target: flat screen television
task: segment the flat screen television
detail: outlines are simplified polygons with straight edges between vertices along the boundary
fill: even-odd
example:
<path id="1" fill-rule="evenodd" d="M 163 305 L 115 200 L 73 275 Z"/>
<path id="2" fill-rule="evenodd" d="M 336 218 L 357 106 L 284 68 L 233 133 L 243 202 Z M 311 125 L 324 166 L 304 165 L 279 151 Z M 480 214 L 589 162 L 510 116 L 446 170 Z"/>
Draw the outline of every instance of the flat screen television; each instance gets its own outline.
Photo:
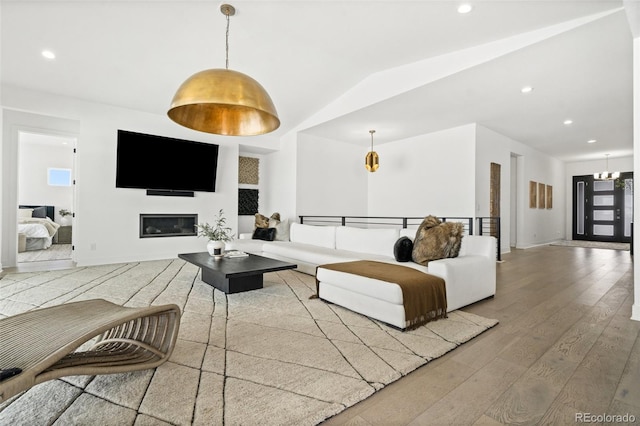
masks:
<path id="1" fill-rule="evenodd" d="M 176 191 L 192 191 L 215 192 L 219 145 L 138 133 L 118 129 L 117 141 L 116 188 L 137 188 L 151 190 Z"/>

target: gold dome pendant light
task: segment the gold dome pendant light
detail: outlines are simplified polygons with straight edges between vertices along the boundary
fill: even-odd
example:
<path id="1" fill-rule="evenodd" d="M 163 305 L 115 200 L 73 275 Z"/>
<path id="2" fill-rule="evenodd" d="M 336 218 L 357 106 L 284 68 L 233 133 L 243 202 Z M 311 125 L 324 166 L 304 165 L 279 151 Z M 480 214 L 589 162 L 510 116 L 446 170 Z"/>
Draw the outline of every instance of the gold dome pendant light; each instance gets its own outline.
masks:
<path id="1" fill-rule="evenodd" d="M 371 135 L 371 150 L 367 154 L 365 160 L 365 168 L 370 172 L 375 172 L 379 167 L 379 157 L 377 153 L 373 149 L 373 135 L 375 132 L 375 130 L 370 130 L 369 132 Z"/>
<path id="2" fill-rule="evenodd" d="M 256 80 L 242 73 L 228 69 L 228 59 L 229 17 L 235 15 L 235 7 L 224 3 L 219 9 L 226 17 L 226 69 L 210 69 L 199 72 L 188 78 L 178 89 L 171 104 L 168 115 L 172 120 L 181 125 L 196 130 L 220 135 L 237 136 L 259 135 L 274 131 L 281 125 L 274 105 L 268 93 Z"/>

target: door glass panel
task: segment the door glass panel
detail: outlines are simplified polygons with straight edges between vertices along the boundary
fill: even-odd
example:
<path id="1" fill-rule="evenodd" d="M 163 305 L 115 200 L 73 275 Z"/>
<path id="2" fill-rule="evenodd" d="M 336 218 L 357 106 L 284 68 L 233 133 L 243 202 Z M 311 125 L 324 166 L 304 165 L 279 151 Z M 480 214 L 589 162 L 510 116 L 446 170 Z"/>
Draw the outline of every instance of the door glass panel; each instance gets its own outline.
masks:
<path id="1" fill-rule="evenodd" d="M 594 210 L 593 215 L 593 219 L 597 221 L 613 221 L 614 219 L 614 211 L 612 210 Z"/>
<path id="2" fill-rule="evenodd" d="M 631 237 L 631 224 L 633 220 L 633 179 L 625 179 L 624 194 L 624 237 Z"/>
<path id="3" fill-rule="evenodd" d="M 593 205 L 596 206 L 613 206 L 614 204 L 614 196 L 612 195 L 600 195 L 598 196 L 594 195 L 593 198 Z"/>
<path id="4" fill-rule="evenodd" d="M 598 181 L 594 180 L 593 186 L 593 190 L 594 192 L 607 191 L 613 191 L 614 189 L 614 182 L 613 180 L 603 181 Z"/>
<path id="5" fill-rule="evenodd" d="M 585 216 L 584 212 L 585 198 L 585 182 L 581 181 L 577 182 L 577 186 L 576 191 L 577 191 L 576 212 L 576 233 L 580 235 L 584 235 L 584 230 L 585 226 L 584 222 Z"/>
<path id="6" fill-rule="evenodd" d="M 594 235 L 607 236 L 613 236 L 614 234 L 614 226 L 612 225 L 594 225 L 593 228 L 593 233 Z"/>

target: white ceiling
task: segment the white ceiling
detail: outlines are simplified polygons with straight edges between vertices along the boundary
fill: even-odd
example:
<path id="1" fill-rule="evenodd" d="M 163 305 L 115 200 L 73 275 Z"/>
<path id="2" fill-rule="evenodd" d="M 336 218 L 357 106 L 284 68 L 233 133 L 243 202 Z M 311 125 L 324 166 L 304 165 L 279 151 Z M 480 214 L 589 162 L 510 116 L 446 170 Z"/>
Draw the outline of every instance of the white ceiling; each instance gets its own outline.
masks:
<path id="1" fill-rule="evenodd" d="M 632 38 L 624 9 L 609 15 L 511 53 L 461 71 L 304 130 L 315 135 L 369 146 L 369 129 L 376 129 L 376 143 L 383 143 L 454 126 L 475 122 L 565 161 L 632 155 Z M 243 144 L 259 146 L 292 130 L 369 76 L 434 57 L 622 7 L 622 1 L 519 0 L 475 0 L 473 12 L 462 16 L 456 12 L 457 1 L 405 1 L 323 0 L 255 1 L 240 0 L 232 2 L 238 11 L 230 20 L 230 68 L 249 74 L 268 90 L 279 112 L 282 127 L 270 135 L 242 139 Z M 223 68 L 225 18 L 219 11 L 220 2 L 180 0 L 54 1 L 0 0 L 2 83 L 165 115 L 176 89 L 188 76 L 205 68 Z M 53 61 L 42 59 L 41 50 L 50 48 L 58 57 Z M 526 96 L 518 92 L 525 83 L 534 86 L 534 91 Z M 575 122 L 570 127 L 562 124 L 568 117 Z M 596 144 L 586 144 L 588 139 L 598 139 Z"/>

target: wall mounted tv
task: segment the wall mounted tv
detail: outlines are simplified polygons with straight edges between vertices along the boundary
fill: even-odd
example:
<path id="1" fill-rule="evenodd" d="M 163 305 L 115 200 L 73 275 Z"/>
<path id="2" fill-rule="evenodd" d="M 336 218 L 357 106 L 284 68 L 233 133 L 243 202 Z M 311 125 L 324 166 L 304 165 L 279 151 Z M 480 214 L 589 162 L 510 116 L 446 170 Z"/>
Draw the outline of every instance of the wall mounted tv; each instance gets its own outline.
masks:
<path id="1" fill-rule="evenodd" d="M 137 133 L 118 129 L 117 141 L 116 188 L 136 188 L 159 191 L 148 191 L 148 195 L 190 195 L 183 193 L 194 191 L 215 192 L 219 145 Z"/>

